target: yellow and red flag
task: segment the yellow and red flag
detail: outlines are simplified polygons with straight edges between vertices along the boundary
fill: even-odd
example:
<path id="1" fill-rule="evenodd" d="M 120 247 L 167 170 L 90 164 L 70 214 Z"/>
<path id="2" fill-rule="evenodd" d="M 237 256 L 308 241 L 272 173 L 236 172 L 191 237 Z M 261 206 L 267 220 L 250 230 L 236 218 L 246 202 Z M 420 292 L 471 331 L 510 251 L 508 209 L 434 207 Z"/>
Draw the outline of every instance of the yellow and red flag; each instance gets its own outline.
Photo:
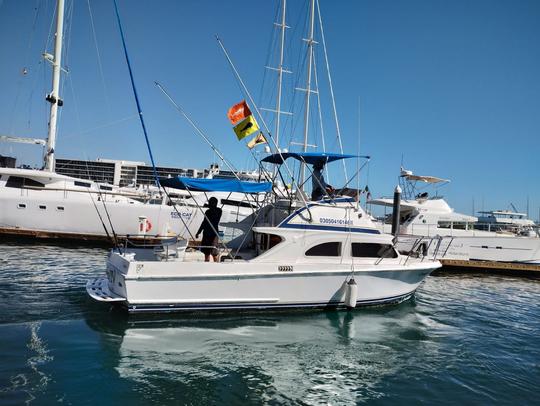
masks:
<path id="1" fill-rule="evenodd" d="M 238 139 L 241 140 L 246 137 L 254 133 L 255 132 L 259 131 L 259 127 L 257 122 L 254 116 L 250 115 L 247 117 L 234 127 L 233 129 Z"/>
<path id="2" fill-rule="evenodd" d="M 245 100 L 242 100 L 241 102 L 234 105 L 228 110 L 227 115 L 232 124 L 235 125 L 239 122 L 243 120 L 252 114 Z"/>
<path id="3" fill-rule="evenodd" d="M 258 145 L 267 143 L 267 141 L 264 136 L 262 132 L 261 132 L 247 143 L 247 147 L 250 149 L 251 149 Z"/>

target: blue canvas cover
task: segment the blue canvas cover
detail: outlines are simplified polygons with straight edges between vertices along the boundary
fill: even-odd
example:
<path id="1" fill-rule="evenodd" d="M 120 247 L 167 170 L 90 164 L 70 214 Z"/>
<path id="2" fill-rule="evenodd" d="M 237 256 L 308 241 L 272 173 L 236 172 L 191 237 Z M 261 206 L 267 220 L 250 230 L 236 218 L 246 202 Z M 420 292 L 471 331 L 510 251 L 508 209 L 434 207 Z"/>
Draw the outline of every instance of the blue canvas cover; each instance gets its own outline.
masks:
<path id="1" fill-rule="evenodd" d="M 159 181 L 162 186 L 185 190 L 206 192 L 219 191 L 229 192 L 252 193 L 269 192 L 272 188 L 272 182 L 258 182 L 240 181 L 236 179 L 206 179 L 182 177 L 178 176 L 171 178 L 160 178 Z"/>
<path id="2" fill-rule="evenodd" d="M 284 160 L 289 158 L 293 158 L 305 163 L 309 164 L 326 163 L 338 160 L 357 157 L 356 155 L 351 155 L 332 153 L 310 152 L 288 152 L 284 153 L 278 154 L 273 154 L 266 157 L 261 161 L 276 164 L 282 164 Z"/>

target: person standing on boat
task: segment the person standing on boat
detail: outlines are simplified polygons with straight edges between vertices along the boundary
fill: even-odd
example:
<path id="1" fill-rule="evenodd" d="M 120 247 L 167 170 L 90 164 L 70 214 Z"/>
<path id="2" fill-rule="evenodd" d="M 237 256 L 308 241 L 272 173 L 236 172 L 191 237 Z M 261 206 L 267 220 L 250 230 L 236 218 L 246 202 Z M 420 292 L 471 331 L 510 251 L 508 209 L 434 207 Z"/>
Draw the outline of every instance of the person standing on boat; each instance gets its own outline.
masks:
<path id="1" fill-rule="evenodd" d="M 222 214 L 222 210 L 217 207 L 218 201 L 216 197 L 211 197 L 208 201 L 208 209 L 205 213 L 205 217 L 200 227 L 195 236 L 197 239 L 202 231 L 203 236 L 201 243 L 201 250 L 205 256 L 205 262 L 210 262 L 210 257 L 212 256 L 214 262 L 218 262 L 218 251 L 217 247 L 218 243 L 219 224 Z"/>
<path id="2" fill-rule="evenodd" d="M 324 167 L 324 162 L 320 161 L 313 164 L 312 185 L 312 193 L 311 200 L 316 201 L 320 200 L 327 194 L 332 194 L 334 190 L 332 186 L 327 184 L 324 179 L 324 176 L 322 172 Z"/>

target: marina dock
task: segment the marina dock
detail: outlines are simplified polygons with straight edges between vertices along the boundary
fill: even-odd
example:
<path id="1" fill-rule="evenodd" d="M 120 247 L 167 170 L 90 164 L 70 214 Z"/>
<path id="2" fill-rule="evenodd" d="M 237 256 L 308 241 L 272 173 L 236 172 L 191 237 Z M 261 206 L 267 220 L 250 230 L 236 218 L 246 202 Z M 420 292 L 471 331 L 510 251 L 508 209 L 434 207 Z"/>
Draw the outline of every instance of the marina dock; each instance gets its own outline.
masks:
<path id="1" fill-rule="evenodd" d="M 442 259 L 440 261 L 444 267 L 437 271 L 436 274 L 459 273 L 492 273 L 510 275 L 540 276 L 540 264 L 534 264 L 491 261 L 468 260 Z"/>

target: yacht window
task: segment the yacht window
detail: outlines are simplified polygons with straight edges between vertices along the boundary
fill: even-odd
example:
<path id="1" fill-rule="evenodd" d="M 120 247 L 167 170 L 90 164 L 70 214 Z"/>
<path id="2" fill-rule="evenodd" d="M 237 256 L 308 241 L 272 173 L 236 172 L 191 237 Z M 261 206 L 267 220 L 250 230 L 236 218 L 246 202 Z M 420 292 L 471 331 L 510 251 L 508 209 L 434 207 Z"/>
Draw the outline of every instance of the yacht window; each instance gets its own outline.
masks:
<path id="1" fill-rule="evenodd" d="M 352 256 L 355 257 L 385 258 L 397 258 L 398 255 L 393 246 L 389 244 L 365 243 L 352 243 Z"/>
<path id="2" fill-rule="evenodd" d="M 20 203 L 18 205 L 19 210 L 20 209 L 24 209 L 26 208 L 26 204 Z"/>
<path id="3" fill-rule="evenodd" d="M 448 221 L 439 221 L 438 224 L 438 228 L 444 228 L 448 229 L 452 228 L 452 223 Z"/>
<path id="4" fill-rule="evenodd" d="M 263 250 L 269 250 L 283 241 L 282 237 L 274 234 L 260 234 L 260 248 Z"/>
<path id="5" fill-rule="evenodd" d="M 100 185 L 100 190 L 112 191 L 114 189 L 110 186 Z"/>
<path id="6" fill-rule="evenodd" d="M 89 188 L 91 187 L 91 183 L 76 181 L 74 181 L 74 185 L 77 186 L 79 186 Z"/>
<path id="7" fill-rule="evenodd" d="M 305 254 L 307 256 L 341 256 L 341 242 L 328 242 L 321 244 L 317 245 L 307 250 Z"/>
<path id="8" fill-rule="evenodd" d="M 46 206 L 44 205 L 39 205 L 39 209 L 44 210 L 46 209 Z"/>
<path id="9" fill-rule="evenodd" d="M 5 186 L 8 187 L 17 188 L 21 188 L 26 186 L 33 187 L 44 187 L 44 184 L 42 183 L 29 178 L 20 177 L 16 176 L 10 176 L 7 181 Z"/>
<path id="10" fill-rule="evenodd" d="M 64 207 L 62 206 L 57 206 L 57 210 L 60 211 L 64 211 Z"/>

